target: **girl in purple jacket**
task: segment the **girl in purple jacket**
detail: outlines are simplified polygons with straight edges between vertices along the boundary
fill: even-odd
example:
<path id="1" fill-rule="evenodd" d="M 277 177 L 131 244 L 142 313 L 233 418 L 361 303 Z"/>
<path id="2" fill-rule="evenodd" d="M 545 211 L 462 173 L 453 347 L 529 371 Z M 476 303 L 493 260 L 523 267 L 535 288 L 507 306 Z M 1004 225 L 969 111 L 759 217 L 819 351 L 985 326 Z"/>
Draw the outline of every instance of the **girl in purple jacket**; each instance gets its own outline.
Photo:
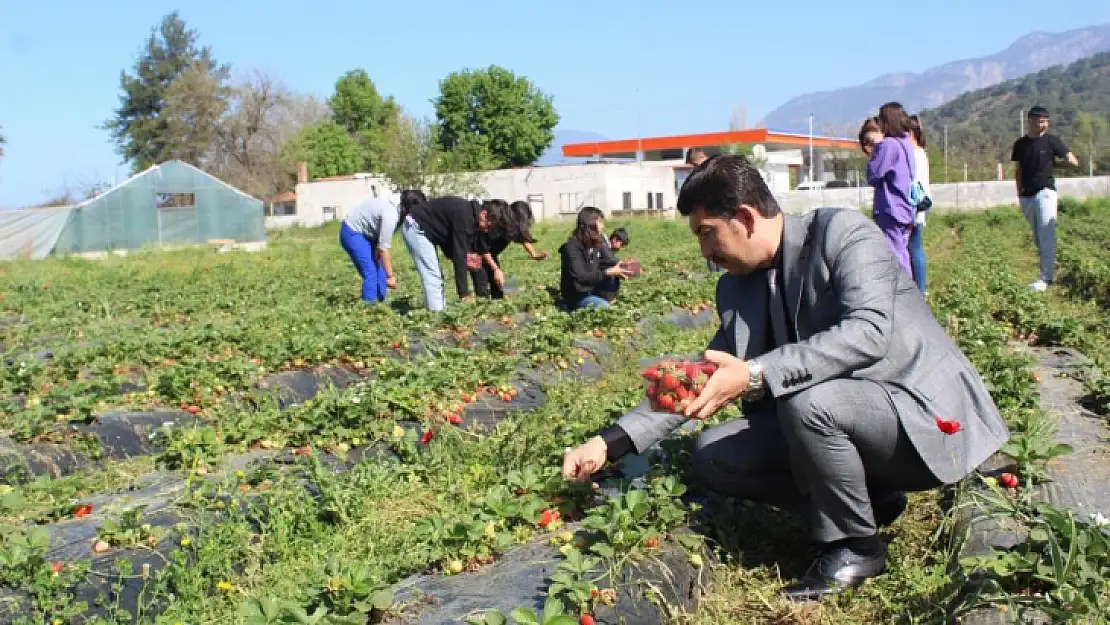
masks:
<path id="1" fill-rule="evenodd" d="M 873 147 L 867 167 L 867 181 L 874 189 L 873 214 L 876 223 L 886 236 L 896 257 L 908 275 L 913 278 L 909 254 L 909 240 L 913 228 L 915 209 L 910 200 L 910 189 L 914 176 L 913 146 L 910 142 L 908 136 L 912 128 L 911 121 L 902 105 L 895 101 L 884 105 L 879 109 L 878 124 L 884 138 Z"/>

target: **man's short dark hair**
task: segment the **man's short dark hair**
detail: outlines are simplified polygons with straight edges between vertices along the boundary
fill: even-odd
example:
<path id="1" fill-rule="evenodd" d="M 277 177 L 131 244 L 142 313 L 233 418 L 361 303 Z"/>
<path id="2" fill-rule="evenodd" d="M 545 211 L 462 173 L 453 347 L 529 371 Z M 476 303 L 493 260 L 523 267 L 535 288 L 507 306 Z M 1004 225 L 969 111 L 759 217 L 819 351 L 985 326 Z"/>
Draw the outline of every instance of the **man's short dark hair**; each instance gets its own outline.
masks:
<path id="1" fill-rule="evenodd" d="M 1029 111 L 1027 117 L 1031 119 L 1049 118 L 1050 117 L 1049 113 L 1047 109 L 1041 106 L 1033 106 Z"/>
<path id="2" fill-rule="evenodd" d="M 620 242 L 622 246 L 628 246 L 630 242 L 630 237 L 626 229 L 621 227 L 614 230 L 610 235 L 610 241 L 616 240 Z"/>
<path id="3" fill-rule="evenodd" d="M 741 204 L 756 208 L 764 218 L 774 217 L 781 213 L 781 209 L 757 168 L 743 155 L 722 155 L 711 157 L 691 173 L 682 186 L 677 202 L 677 207 L 680 214 L 686 217 L 700 207 L 710 216 L 730 218 L 735 217 Z"/>

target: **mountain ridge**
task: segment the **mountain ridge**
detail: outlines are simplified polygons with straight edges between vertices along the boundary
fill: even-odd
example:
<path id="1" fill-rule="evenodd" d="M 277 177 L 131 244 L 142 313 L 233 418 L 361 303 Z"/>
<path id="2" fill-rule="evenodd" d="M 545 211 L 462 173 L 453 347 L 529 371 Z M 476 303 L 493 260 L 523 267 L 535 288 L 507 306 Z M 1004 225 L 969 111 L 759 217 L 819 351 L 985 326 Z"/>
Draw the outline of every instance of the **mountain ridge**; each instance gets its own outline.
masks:
<path id="1" fill-rule="evenodd" d="M 1019 38 L 1004 49 L 988 56 L 950 61 L 927 69 L 922 72 L 893 72 L 881 75 L 854 86 L 799 95 L 768 113 L 765 118 L 768 128 L 791 132 L 807 132 L 810 112 L 819 116 L 818 125 L 824 133 L 854 131 L 862 119 L 875 113 L 881 104 L 890 101 L 898 101 L 912 111 L 940 106 L 965 93 L 990 86 L 1058 65 L 1067 65 L 1080 59 L 1110 50 L 1110 23 L 1058 32 L 1033 31 Z"/>

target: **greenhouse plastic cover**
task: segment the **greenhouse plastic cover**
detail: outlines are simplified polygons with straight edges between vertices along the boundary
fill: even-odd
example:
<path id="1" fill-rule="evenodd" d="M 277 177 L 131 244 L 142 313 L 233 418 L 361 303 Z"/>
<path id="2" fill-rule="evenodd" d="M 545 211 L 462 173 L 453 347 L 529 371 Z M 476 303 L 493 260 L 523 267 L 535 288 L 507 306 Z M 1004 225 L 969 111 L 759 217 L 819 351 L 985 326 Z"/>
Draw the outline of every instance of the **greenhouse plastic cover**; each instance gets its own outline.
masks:
<path id="1" fill-rule="evenodd" d="M 72 206 L 46 209 L 0 210 L 0 260 L 29 259 L 41 259 L 51 254 L 72 213 Z"/>

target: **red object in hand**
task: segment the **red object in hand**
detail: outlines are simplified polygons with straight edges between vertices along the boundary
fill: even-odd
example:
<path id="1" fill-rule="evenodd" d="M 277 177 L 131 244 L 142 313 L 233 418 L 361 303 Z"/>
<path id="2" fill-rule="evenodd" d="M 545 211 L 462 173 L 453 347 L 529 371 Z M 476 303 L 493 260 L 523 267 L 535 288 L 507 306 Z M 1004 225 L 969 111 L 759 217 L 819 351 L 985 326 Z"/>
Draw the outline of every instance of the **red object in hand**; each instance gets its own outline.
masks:
<path id="1" fill-rule="evenodd" d="M 958 433 L 962 428 L 961 422 L 954 420 L 947 420 L 937 416 L 936 418 L 936 422 L 938 429 L 947 435 L 952 435 Z"/>
<path id="2" fill-rule="evenodd" d="M 646 394 L 653 410 L 682 414 L 690 403 L 699 396 L 711 376 L 716 370 L 716 365 L 702 361 L 664 361 L 657 365 L 644 370 L 641 375 L 651 383 L 647 388 Z"/>
<path id="3" fill-rule="evenodd" d="M 630 275 L 636 277 L 641 275 L 642 269 L 640 261 L 636 260 L 629 260 L 623 263 L 624 268 L 628 271 Z"/>
<path id="4" fill-rule="evenodd" d="M 1008 488 L 1012 489 L 1016 489 L 1019 485 L 1019 481 L 1016 475 L 1007 472 L 1001 474 L 999 480 L 1002 485 Z"/>

